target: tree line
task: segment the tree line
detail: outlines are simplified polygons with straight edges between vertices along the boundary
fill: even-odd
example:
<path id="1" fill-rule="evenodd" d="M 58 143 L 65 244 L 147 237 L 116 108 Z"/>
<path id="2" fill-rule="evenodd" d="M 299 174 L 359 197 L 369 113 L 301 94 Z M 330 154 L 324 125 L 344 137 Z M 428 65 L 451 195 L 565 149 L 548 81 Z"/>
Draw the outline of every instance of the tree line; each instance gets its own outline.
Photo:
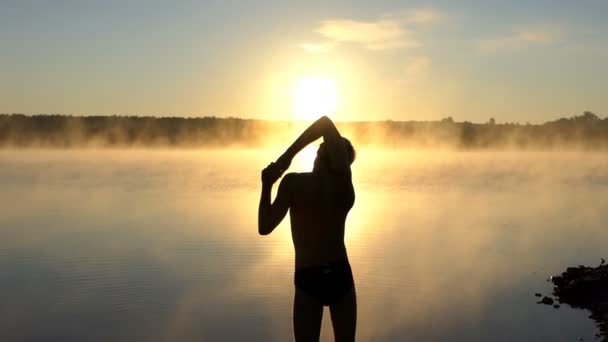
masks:
<path id="1" fill-rule="evenodd" d="M 178 117 L 122 116 L 78 116 L 55 114 L 32 115 L 16 114 L 0 114 L 0 146 L 5 148 L 34 147 L 57 148 L 106 147 L 182 147 L 189 148 L 234 146 L 255 147 L 289 140 L 299 133 L 301 124 L 294 122 L 268 121 L 236 118 L 200 117 L 192 118 Z M 555 149 L 564 148 L 594 150 L 608 149 L 608 120 L 588 111 L 578 115 L 538 124 L 498 123 L 491 117 L 486 123 L 456 122 L 450 117 L 437 121 L 399 121 L 339 122 L 338 127 L 358 146 L 386 146 L 399 148 L 438 147 L 461 149 L 501 149 L 506 148 L 529 149 Z"/>

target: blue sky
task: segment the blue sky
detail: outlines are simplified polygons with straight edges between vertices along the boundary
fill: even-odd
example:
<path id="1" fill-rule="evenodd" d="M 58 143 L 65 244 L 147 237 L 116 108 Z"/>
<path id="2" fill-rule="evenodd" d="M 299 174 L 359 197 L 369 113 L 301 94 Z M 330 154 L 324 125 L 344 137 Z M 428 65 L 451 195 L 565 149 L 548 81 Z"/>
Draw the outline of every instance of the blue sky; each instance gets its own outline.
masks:
<path id="1" fill-rule="evenodd" d="M 0 112 L 151 115 L 209 115 L 277 119 L 289 119 L 291 114 L 290 89 L 296 80 L 312 75 L 320 75 L 335 80 L 340 94 L 340 105 L 335 116 L 345 120 L 433 120 L 452 115 L 457 120 L 486 121 L 492 116 L 498 121 L 540 122 L 591 110 L 601 115 L 608 115 L 608 68 L 604 65 L 608 57 L 608 1 L 349 1 L 86 1 L 0 1 Z"/>

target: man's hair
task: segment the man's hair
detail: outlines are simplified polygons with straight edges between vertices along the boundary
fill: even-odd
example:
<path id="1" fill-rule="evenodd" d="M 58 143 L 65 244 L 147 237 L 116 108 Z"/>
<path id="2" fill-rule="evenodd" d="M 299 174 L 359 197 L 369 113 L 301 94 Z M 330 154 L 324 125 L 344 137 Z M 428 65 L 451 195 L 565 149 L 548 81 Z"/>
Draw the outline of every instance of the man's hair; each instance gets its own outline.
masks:
<path id="1" fill-rule="evenodd" d="M 349 139 L 342 137 L 343 140 L 346 145 L 347 149 L 348 158 L 349 164 L 352 164 L 356 158 L 356 151 L 353 146 Z M 319 147 L 321 148 L 325 148 L 325 142 L 322 142 Z"/>
<path id="2" fill-rule="evenodd" d="M 353 146 L 351 142 L 346 138 L 343 137 L 344 142 L 346 143 L 347 147 L 348 156 L 349 164 L 352 164 L 356 158 L 356 151 Z"/>

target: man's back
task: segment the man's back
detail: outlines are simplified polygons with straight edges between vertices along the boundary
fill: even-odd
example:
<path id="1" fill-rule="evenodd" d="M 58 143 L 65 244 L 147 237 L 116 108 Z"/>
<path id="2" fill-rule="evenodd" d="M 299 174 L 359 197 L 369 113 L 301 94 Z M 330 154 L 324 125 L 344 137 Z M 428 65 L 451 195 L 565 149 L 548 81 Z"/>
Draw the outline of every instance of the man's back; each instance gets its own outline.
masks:
<path id="1" fill-rule="evenodd" d="M 349 211 L 353 205 L 355 196 L 350 172 L 342 174 L 334 174 L 327 172 L 295 173 L 289 174 L 290 194 L 290 212 L 292 236 L 296 254 L 296 267 L 302 267 L 347 258 L 344 242 L 345 221 Z"/>

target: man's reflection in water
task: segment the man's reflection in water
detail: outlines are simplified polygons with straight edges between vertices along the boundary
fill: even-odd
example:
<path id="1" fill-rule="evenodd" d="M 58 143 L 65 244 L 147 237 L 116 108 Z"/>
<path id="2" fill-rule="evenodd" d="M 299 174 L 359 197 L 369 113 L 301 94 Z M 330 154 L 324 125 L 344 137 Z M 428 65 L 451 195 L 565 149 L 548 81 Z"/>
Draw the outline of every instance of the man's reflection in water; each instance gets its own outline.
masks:
<path id="1" fill-rule="evenodd" d="M 319 341 L 323 310 L 323 306 L 329 306 L 336 341 L 354 341 L 356 328 L 356 295 L 353 277 L 344 242 L 345 222 L 348 213 L 354 204 L 355 196 L 350 167 L 355 158 L 355 151 L 349 140 L 342 137 L 332 121 L 328 117 L 323 116 L 306 129 L 277 161 L 271 164 L 262 171 L 262 189 L 259 207 L 258 222 L 259 234 L 268 235 L 283 220 L 289 208 L 291 223 L 292 237 L 295 249 L 295 293 L 293 318 L 295 341 Z M 271 190 L 273 185 L 289 167 L 294 156 L 305 147 L 322 136 L 324 141 L 319 147 L 312 172 L 286 174 L 281 181 L 275 201 L 271 203 Z"/>

